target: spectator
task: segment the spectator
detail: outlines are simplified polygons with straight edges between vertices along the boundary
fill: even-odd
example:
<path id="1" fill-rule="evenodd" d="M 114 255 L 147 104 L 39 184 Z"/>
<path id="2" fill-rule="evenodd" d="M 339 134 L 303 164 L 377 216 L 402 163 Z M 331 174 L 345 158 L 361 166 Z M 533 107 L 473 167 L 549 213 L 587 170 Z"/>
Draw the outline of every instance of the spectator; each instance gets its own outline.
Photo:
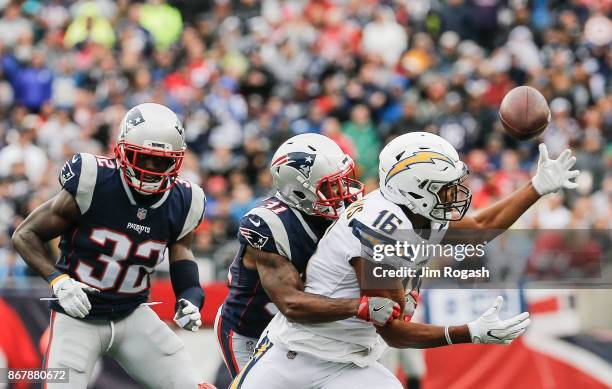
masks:
<path id="1" fill-rule="evenodd" d="M 64 153 L 64 145 L 76 142 L 80 136 L 80 131 L 77 125 L 71 119 L 70 112 L 65 109 L 59 109 L 52 113 L 49 118 L 40 128 L 37 139 L 40 146 L 47 150 L 48 156 L 56 162 L 61 163 L 67 157 Z"/>
<path id="2" fill-rule="evenodd" d="M 347 135 L 351 139 L 355 146 L 357 154 L 357 159 L 360 172 L 362 177 L 378 177 L 378 155 L 380 151 L 381 144 L 370 117 L 370 113 L 368 109 L 365 105 L 357 105 L 351 110 L 350 120 L 343 125 L 343 133 Z"/>
<path id="3" fill-rule="evenodd" d="M 156 47 L 161 50 L 167 49 L 172 44 L 178 40 L 183 28 L 182 16 L 178 10 L 170 5 L 157 0 L 149 0 L 147 3 L 142 5 L 140 9 L 140 14 L 139 18 L 141 25 L 153 35 Z"/>
<path id="4" fill-rule="evenodd" d="M 578 139 L 580 132 L 577 121 L 571 117 L 571 104 L 566 98 L 555 98 L 550 104 L 551 116 L 551 121 L 547 129 L 543 135 L 551 153 L 558 154 L 568 147 Z"/>
<path id="5" fill-rule="evenodd" d="M 36 129 L 39 124 L 39 118 L 34 115 L 27 115 L 24 119 L 19 132 L 13 132 L 14 141 L 0 151 L 0 176 L 5 177 L 9 176 L 15 170 L 17 163 L 25 167 L 25 174 L 30 181 L 34 184 L 38 184 L 46 173 L 47 159 L 45 151 L 33 143 L 36 137 Z"/>
<path id="6" fill-rule="evenodd" d="M 552 195 L 547 197 L 537 208 L 536 227 L 544 230 L 549 229 L 551 230 L 568 228 L 571 222 L 571 212 L 563 204 L 563 200 L 561 196 L 557 194 Z"/>
<path id="7" fill-rule="evenodd" d="M 525 26 L 517 26 L 510 33 L 506 46 L 512 56 L 517 59 L 519 66 L 526 71 L 532 72 L 541 69 L 541 65 L 539 51 L 536 45 L 533 41 L 533 36 L 531 31 Z"/>
<path id="8" fill-rule="evenodd" d="M 249 56 L 250 67 L 244 75 L 241 84 L 241 93 L 247 97 L 254 94 L 259 96 L 264 99 L 268 99 L 272 92 L 272 89 L 276 81 L 273 74 L 265 66 L 259 50 L 253 50 Z"/>
<path id="9" fill-rule="evenodd" d="M 286 91 L 282 95 L 289 94 L 286 90 L 299 80 L 304 72 L 310 60 L 308 54 L 297 47 L 295 43 L 289 40 L 286 40 L 278 45 L 270 45 L 262 47 L 262 58 L 266 66 L 278 81 L 283 84 L 278 85 Z"/>
<path id="10" fill-rule="evenodd" d="M 39 112 L 43 104 L 50 100 L 52 91 L 53 75 L 52 71 L 45 66 L 45 59 L 44 54 L 37 50 L 32 53 L 31 60 L 21 65 L 13 55 L 7 55 L 2 58 L 2 64 L 4 72 L 12 87 L 15 97 L 15 102 L 24 106 L 33 112 Z"/>
<path id="11" fill-rule="evenodd" d="M 115 42 L 115 35 L 110 21 L 103 15 L 101 11 L 92 0 L 91 2 L 86 2 L 79 8 L 77 17 L 68 25 L 64 39 L 64 43 L 69 48 L 79 44 L 92 42 L 111 49 Z"/>
<path id="12" fill-rule="evenodd" d="M 445 98 L 446 112 L 441 115 L 435 123 L 438 134 L 447 140 L 459 151 L 466 151 L 472 149 L 477 140 L 477 134 L 476 121 L 469 112 L 464 112 L 461 98 L 457 92 L 449 92 Z"/>
<path id="13" fill-rule="evenodd" d="M 26 34 L 30 34 L 33 27 L 31 21 L 25 18 L 21 14 L 21 5 L 19 1 L 11 1 L 6 7 L 0 19 L 0 42 L 6 47 L 11 47 L 15 45 L 20 37 Z"/>
<path id="14" fill-rule="evenodd" d="M 324 120 L 322 126 L 322 134 L 330 138 L 339 145 L 343 152 L 351 156 L 355 161 L 356 157 L 356 151 L 354 145 L 352 141 L 349 137 L 342 133 L 341 125 L 339 121 L 335 118 L 331 117 Z"/>
<path id="15" fill-rule="evenodd" d="M 442 31 L 454 31 L 463 39 L 470 37 L 470 23 L 468 22 L 469 12 L 464 0 L 448 0 L 448 4 L 446 7 L 442 7 L 441 12 L 441 17 Z"/>
<path id="16" fill-rule="evenodd" d="M 324 113 L 320 105 L 314 103 L 309 105 L 308 110 L 306 117 L 298 119 L 291 123 L 290 128 L 291 132 L 295 135 L 305 133 L 321 133 L 322 129 L 322 125 L 324 117 Z"/>
<path id="17" fill-rule="evenodd" d="M 328 62 L 341 61 L 344 55 L 350 55 L 356 52 L 359 46 L 360 30 L 354 21 L 346 21 L 343 8 L 336 6 L 330 4 L 323 14 L 323 25 L 315 43 L 318 53 Z"/>
<path id="18" fill-rule="evenodd" d="M 388 134 L 390 139 L 405 133 L 422 130 L 423 124 L 416 119 L 417 102 L 418 98 L 412 94 L 409 94 L 403 97 L 402 106 L 402 116 L 396 121 L 392 125 Z"/>
<path id="19" fill-rule="evenodd" d="M 368 23 L 363 30 L 362 45 L 362 49 L 366 54 L 380 57 L 386 66 L 391 67 L 396 65 L 401 55 L 407 47 L 407 37 L 403 27 L 394 20 L 394 14 L 392 10 L 385 7 L 379 7 L 376 11 L 372 22 Z"/>

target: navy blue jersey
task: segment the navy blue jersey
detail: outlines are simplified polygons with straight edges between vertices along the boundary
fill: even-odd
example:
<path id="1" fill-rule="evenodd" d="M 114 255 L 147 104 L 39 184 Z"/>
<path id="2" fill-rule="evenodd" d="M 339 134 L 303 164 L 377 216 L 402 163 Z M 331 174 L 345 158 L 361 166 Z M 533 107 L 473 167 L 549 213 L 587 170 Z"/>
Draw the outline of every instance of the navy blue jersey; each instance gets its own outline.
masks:
<path id="1" fill-rule="evenodd" d="M 61 235 L 60 245 L 61 256 L 55 267 L 75 279 L 101 290 L 100 294 L 89 294 L 92 309 L 86 319 L 118 319 L 127 315 L 148 299 L 150 283 L 149 279 L 155 268 L 163 259 L 167 247 L 195 229 L 202 219 L 205 206 L 205 197 L 201 187 L 180 179 L 172 189 L 152 199 L 148 205 L 137 203 L 115 160 L 84 153 L 74 155 L 63 167 L 59 177 L 62 187 L 73 196 L 81 214 L 77 222 Z M 53 301 L 52 309 L 62 312 L 60 305 Z"/>
<path id="2" fill-rule="evenodd" d="M 289 207 L 274 196 L 262 201 L 241 219 L 238 236 L 241 246 L 229 270 L 229 294 L 224 303 L 221 317 L 224 327 L 245 336 L 258 338 L 273 316 L 278 311 L 267 295 L 261 284 L 257 271 L 246 268 L 242 259 L 247 246 L 284 256 L 292 263 L 300 274 L 304 275 L 308 261 L 316 249 L 316 245 L 331 222 L 323 217 L 310 216 Z"/>

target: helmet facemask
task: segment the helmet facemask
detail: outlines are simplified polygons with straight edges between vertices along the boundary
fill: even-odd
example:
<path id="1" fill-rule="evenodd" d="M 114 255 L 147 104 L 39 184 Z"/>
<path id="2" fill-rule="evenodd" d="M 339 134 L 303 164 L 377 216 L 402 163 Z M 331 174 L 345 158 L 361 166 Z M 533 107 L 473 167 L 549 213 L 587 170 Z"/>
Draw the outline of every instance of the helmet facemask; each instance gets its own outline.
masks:
<path id="1" fill-rule="evenodd" d="M 127 184 L 138 192 L 146 195 L 162 193 L 168 191 L 174 186 L 181 167 L 184 156 L 184 150 L 171 151 L 163 149 L 159 147 L 148 147 L 131 144 L 124 141 L 119 141 L 115 148 L 115 154 L 127 183 Z M 166 144 L 160 144 L 163 148 Z"/>
<path id="2" fill-rule="evenodd" d="M 309 215 L 334 219 L 338 218 L 347 203 L 354 201 L 360 197 L 364 190 L 363 185 L 356 178 L 354 162 L 332 139 L 319 134 L 307 133 L 294 136 L 283 143 L 277 150 L 272 158 L 270 169 L 277 192 L 276 196 L 288 205 L 297 210 Z"/>
<path id="3" fill-rule="evenodd" d="M 359 199 L 364 194 L 364 184 L 359 181 L 356 177 L 354 163 L 351 162 L 347 169 L 331 174 L 320 179 L 317 184 L 316 193 L 318 199 L 313 203 L 313 215 L 321 216 L 334 219 L 337 218 L 347 205 Z"/>
<path id="4" fill-rule="evenodd" d="M 472 194 L 469 188 L 462 184 L 467 177 L 468 173 L 467 168 L 462 175 L 456 180 L 448 182 L 434 181 L 430 181 L 426 183 L 427 187 L 427 191 L 433 194 L 437 200 L 437 202 L 432 209 L 429 214 L 432 219 L 440 221 L 454 221 L 461 220 L 469 208 L 471 201 Z"/>

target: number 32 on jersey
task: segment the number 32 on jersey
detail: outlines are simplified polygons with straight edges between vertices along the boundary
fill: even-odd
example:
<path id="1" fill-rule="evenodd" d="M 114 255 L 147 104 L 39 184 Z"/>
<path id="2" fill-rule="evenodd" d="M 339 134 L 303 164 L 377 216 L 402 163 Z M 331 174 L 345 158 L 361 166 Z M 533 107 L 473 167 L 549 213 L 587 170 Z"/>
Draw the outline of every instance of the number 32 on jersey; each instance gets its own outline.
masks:
<path id="1" fill-rule="evenodd" d="M 163 254 L 166 248 L 166 243 L 157 241 L 149 240 L 136 245 L 133 255 L 136 259 L 141 260 L 142 264 L 126 264 L 134 244 L 128 236 L 113 230 L 105 228 L 93 228 L 89 240 L 104 248 L 109 242 L 113 244 L 111 255 L 101 254 L 96 259 L 105 266 L 100 276 L 94 275 L 96 269 L 82 260 L 79 260 L 75 271 L 82 282 L 101 290 L 111 290 L 121 293 L 131 294 L 141 292 L 148 287 L 148 274 L 152 273 L 155 266 L 163 260 Z"/>

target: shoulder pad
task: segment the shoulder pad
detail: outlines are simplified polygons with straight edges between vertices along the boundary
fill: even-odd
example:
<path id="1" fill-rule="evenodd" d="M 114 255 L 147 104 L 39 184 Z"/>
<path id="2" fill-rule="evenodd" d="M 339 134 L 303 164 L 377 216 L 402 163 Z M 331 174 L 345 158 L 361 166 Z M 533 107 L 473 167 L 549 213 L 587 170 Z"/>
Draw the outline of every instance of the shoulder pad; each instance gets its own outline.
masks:
<path id="1" fill-rule="evenodd" d="M 282 221 L 276 213 L 271 209 L 260 207 L 256 207 L 251 210 L 241 219 L 239 232 L 238 236 L 241 243 L 248 244 L 260 250 L 276 253 L 285 257 L 291 259 L 291 249 L 288 234 Z"/>
<path id="2" fill-rule="evenodd" d="M 240 222 L 238 234 L 238 239 L 240 243 L 248 245 L 260 250 L 269 252 L 278 253 L 273 233 L 265 221 L 260 217 L 254 214 L 248 214 L 243 216 Z"/>
<path id="3" fill-rule="evenodd" d="M 62 187 L 73 196 L 80 210 L 81 214 L 85 214 L 90 208 L 97 179 L 97 164 L 95 155 L 85 153 L 80 153 L 75 155 L 64 164 L 59 175 L 59 181 Z"/>
<path id="4" fill-rule="evenodd" d="M 201 187 L 188 181 L 179 180 L 176 185 L 183 185 L 186 189 L 191 191 L 191 199 L 185 220 L 182 230 L 177 239 L 178 241 L 190 232 L 197 228 L 203 219 L 205 211 L 206 197 Z"/>

